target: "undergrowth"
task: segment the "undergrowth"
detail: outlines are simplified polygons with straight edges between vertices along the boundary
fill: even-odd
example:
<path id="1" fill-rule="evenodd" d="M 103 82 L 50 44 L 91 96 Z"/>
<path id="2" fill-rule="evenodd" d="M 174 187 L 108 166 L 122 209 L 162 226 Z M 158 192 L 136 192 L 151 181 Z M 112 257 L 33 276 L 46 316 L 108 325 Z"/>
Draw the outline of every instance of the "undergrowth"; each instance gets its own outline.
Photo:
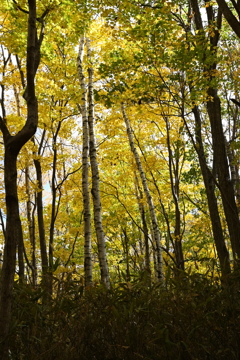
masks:
<path id="1" fill-rule="evenodd" d="M 199 275 L 181 276 L 176 279 L 169 281 L 167 288 L 156 284 L 149 286 L 140 281 L 118 283 L 110 291 L 100 286 L 91 288 L 84 292 L 82 287 L 72 282 L 67 283 L 62 294 L 47 305 L 41 304 L 41 291 L 32 289 L 29 285 L 15 284 L 14 294 L 13 319 L 9 342 L 10 346 L 9 359 L 16 360 L 116 360 L 203 360 L 207 359 L 216 360 L 226 359 L 233 360 L 240 358 L 240 295 L 235 281 L 223 287 L 218 284 Z"/>

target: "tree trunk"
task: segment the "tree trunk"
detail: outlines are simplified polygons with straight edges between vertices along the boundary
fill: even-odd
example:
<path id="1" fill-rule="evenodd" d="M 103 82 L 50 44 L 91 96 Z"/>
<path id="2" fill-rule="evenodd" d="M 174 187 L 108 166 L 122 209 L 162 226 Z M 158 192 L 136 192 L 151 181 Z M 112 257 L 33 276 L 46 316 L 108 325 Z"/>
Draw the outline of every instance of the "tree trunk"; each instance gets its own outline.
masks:
<path id="1" fill-rule="evenodd" d="M 147 274 L 147 278 L 151 283 L 151 271 L 150 258 L 149 239 L 149 234 L 148 229 L 145 212 L 143 201 L 143 194 L 138 181 L 137 175 L 135 176 L 136 184 L 136 195 L 137 197 L 139 210 L 142 222 L 142 229 L 144 236 L 144 247 L 145 269 L 148 275 Z"/>
<path id="2" fill-rule="evenodd" d="M 167 135 L 168 159 L 169 159 L 168 163 L 170 178 L 171 186 L 171 190 L 173 198 L 175 209 L 175 215 L 174 236 L 173 243 L 177 269 L 184 270 L 184 259 L 182 245 L 181 219 L 181 216 L 179 204 L 179 153 L 174 159 L 172 150 L 170 142 L 170 125 L 167 118 L 165 118 L 166 127 Z M 179 149 L 176 150 L 179 152 Z M 175 165 L 174 163 L 175 160 Z"/>
<path id="3" fill-rule="evenodd" d="M 89 106 L 88 115 L 89 139 L 89 151 L 91 167 L 92 177 L 92 187 L 91 191 L 92 195 L 94 216 L 94 222 L 97 240 L 98 248 L 98 254 L 101 276 L 101 282 L 106 285 L 107 288 L 110 288 L 110 282 L 108 266 L 107 262 L 106 247 L 105 236 L 102 224 L 102 215 L 100 195 L 99 176 L 99 171 L 98 167 L 96 146 L 95 142 L 94 125 L 94 109 L 93 86 L 93 68 L 88 66 L 88 108 Z M 90 41 L 91 40 L 87 39 L 87 53 L 88 61 L 90 64 L 91 58 L 90 51 Z"/>
<path id="4" fill-rule="evenodd" d="M 234 32 L 240 39 L 240 23 L 238 19 L 237 19 L 228 5 L 225 0 L 216 0 L 224 16 Z M 239 5 L 237 5 L 235 1 L 232 1 L 232 4 L 236 4 L 235 9 L 237 11 L 239 18 L 240 16 L 240 12 Z"/>
<path id="5" fill-rule="evenodd" d="M 159 229 L 155 209 L 151 194 L 149 190 L 145 173 L 143 169 L 140 157 L 135 146 L 134 141 L 133 134 L 129 119 L 127 115 L 123 104 L 122 106 L 122 112 L 125 123 L 127 129 L 127 133 L 131 150 L 134 156 L 141 180 L 144 191 L 147 201 L 149 209 L 152 227 L 153 233 L 153 237 L 156 249 L 156 265 L 157 277 L 159 281 L 163 280 L 162 257 L 162 253 L 160 244 L 161 240 L 160 230 Z"/>
<path id="6" fill-rule="evenodd" d="M 123 228 L 123 237 L 122 244 L 124 252 L 124 254 L 126 262 L 126 280 L 127 282 L 131 280 L 130 268 L 129 257 L 130 253 L 129 255 L 129 238 L 127 234 L 127 229 L 125 228 Z"/>
<path id="7" fill-rule="evenodd" d="M 207 109 L 210 120 L 214 155 L 214 161 L 216 168 L 218 178 L 219 188 L 221 196 L 225 215 L 228 227 L 232 250 L 234 260 L 238 263 L 240 259 L 240 224 L 236 202 L 235 200 L 234 187 L 230 177 L 229 169 L 222 123 L 220 101 L 216 89 L 210 88 L 208 90 L 208 94 L 211 99 L 212 100 L 207 102 Z"/>
<path id="8" fill-rule="evenodd" d="M 26 166 L 25 171 L 25 181 L 27 200 L 26 205 L 28 224 L 28 228 L 29 238 L 31 246 L 31 254 L 32 262 L 31 260 L 32 279 L 32 283 L 35 288 L 37 284 L 37 276 L 36 255 L 36 244 L 35 231 L 34 210 L 32 213 L 31 198 L 29 182 L 29 170 L 28 166 Z M 36 205 L 34 205 L 35 209 Z"/>
<path id="9" fill-rule="evenodd" d="M 47 293 L 49 292 L 48 279 L 48 259 L 46 242 L 45 233 L 45 228 L 43 212 L 43 195 L 42 170 L 40 161 L 38 159 L 34 159 L 34 163 L 38 185 L 38 190 L 36 194 L 37 211 L 38 227 L 39 236 L 40 248 L 41 261 L 42 269 L 42 284 L 43 288 L 46 292 Z"/>
<path id="10" fill-rule="evenodd" d="M 239 170 L 238 155 L 236 154 L 235 153 L 234 149 L 231 148 L 231 139 L 229 142 L 226 140 L 225 139 L 226 146 L 226 150 L 228 159 L 229 167 L 230 167 L 231 179 L 233 184 L 236 200 L 238 209 L 238 213 L 240 210 L 239 206 L 240 204 L 240 181 Z M 233 139 L 237 138 L 237 134 L 233 134 Z"/>
<path id="11" fill-rule="evenodd" d="M 213 143 L 213 168 L 216 168 L 224 210 L 229 229 L 230 239 L 234 244 L 233 254 L 235 259 L 235 242 L 237 241 L 232 239 L 235 237 L 231 222 L 231 211 L 235 212 L 236 206 L 233 188 L 230 181 L 223 130 L 221 116 L 221 111 L 220 102 L 216 89 L 209 87 L 207 91 L 209 99 L 207 102 L 207 110 L 211 126 L 211 131 Z M 195 118 L 195 122 L 196 140 L 197 144 L 196 148 L 205 185 L 214 238 L 222 272 L 223 275 L 227 275 L 230 271 L 229 256 L 225 243 L 215 193 L 215 183 L 216 179 L 208 168 L 203 146 L 201 124 L 201 120 L 198 108 L 194 106 L 193 111 Z M 216 54 L 217 45 L 219 40 L 219 31 L 221 27 L 221 11 L 218 12 L 217 22 L 214 18 L 214 14 L 211 5 L 207 9 L 207 15 L 209 26 L 215 23 L 214 36 L 210 37 L 209 45 L 212 50 L 212 55 Z M 197 0 L 191 0 L 191 4 L 194 14 L 195 23 L 197 30 L 203 30 L 203 24 Z M 212 73 L 216 68 L 216 62 L 209 65 L 205 64 L 203 71 Z M 230 196 L 229 201 L 233 204 L 233 208 L 230 210 L 226 203 L 228 195 Z M 240 224 L 238 218 L 236 223 Z M 212 74 L 209 79 L 212 80 Z M 227 187 L 227 193 L 224 192 Z M 234 214 L 235 221 L 236 219 Z"/>
<path id="12" fill-rule="evenodd" d="M 22 240 L 22 229 L 19 212 L 19 205 L 17 191 L 17 154 L 12 154 L 10 146 L 5 149 L 5 157 L 4 161 L 5 169 L 5 175 L 4 177 L 7 214 L 6 229 L 6 234 L 4 252 L 3 263 L 1 275 L 0 320 L 0 342 L 4 342 L 9 330 L 11 318 L 12 290 L 14 281 L 16 258 L 16 252 L 18 243 Z M 4 346 L 2 351 L 5 351 Z"/>
<path id="13" fill-rule="evenodd" d="M 87 104 L 87 93 L 84 74 L 83 71 L 83 60 L 85 39 L 83 36 L 80 40 L 78 57 L 77 61 L 80 84 L 82 91 L 82 100 L 80 108 L 82 115 L 82 185 L 83 203 L 84 225 L 84 264 L 85 282 L 85 286 L 92 286 L 92 264 L 91 241 L 91 219 L 90 206 L 89 183 L 88 159 L 89 153 L 89 131 L 88 127 Z"/>
<path id="14" fill-rule="evenodd" d="M 56 204 L 57 200 L 57 161 L 58 155 L 57 142 L 57 138 L 61 127 L 62 121 L 61 123 L 61 119 L 58 123 L 57 128 L 53 136 L 52 148 L 53 152 L 53 162 L 52 169 L 51 188 L 52 195 L 51 214 L 50 222 L 49 239 L 49 262 L 48 277 L 48 281 L 49 295 L 52 295 L 53 287 L 53 270 L 54 262 L 53 264 L 54 250 L 54 232 L 57 215 L 60 202 L 60 196 L 58 200 L 58 205 Z"/>
<path id="15" fill-rule="evenodd" d="M 16 251 L 17 245 L 23 241 L 17 190 L 17 157 L 21 149 L 24 145 L 34 134 L 37 128 L 38 122 L 38 106 L 37 99 L 35 95 L 35 76 L 40 57 L 40 49 L 41 41 L 37 40 L 36 21 L 36 0 L 28 0 L 29 9 L 28 22 L 27 55 L 27 90 L 25 98 L 27 102 L 27 119 L 25 124 L 21 130 L 15 135 L 11 136 L 7 127 L 5 118 L 0 118 L 0 126 L 3 136 L 5 151 L 4 161 L 5 171 L 4 175 L 6 207 L 7 211 L 6 228 L 6 235 L 4 251 L 3 264 L 1 275 L 0 317 L 0 332 L 1 356 L 3 360 L 7 359 L 7 350 L 8 348 L 6 340 L 9 331 L 11 319 L 12 293 L 14 280 L 16 259 Z"/>
<path id="16" fill-rule="evenodd" d="M 221 271 L 223 276 L 225 276 L 231 272 L 230 266 L 229 255 L 225 242 L 222 227 L 218 208 L 217 199 L 215 193 L 215 180 L 213 175 L 208 167 L 203 145 L 202 136 L 202 131 L 201 120 L 198 108 L 196 105 L 193 109 L 195 120 L 196 147 L 196 148 L 206 191 L 208 206 L 211 222 L 214 240 L 220 264 Z"/>
<path id="17" fill-rule="evenodd" d="M 18 272 L 19 282 L 21 282 L 21 284 L 24 280 L 25 269 L 24 258 L 24 244 L 23 235 L 21 239 L 19 237 L 19 241 L 17 245 L 17 250 L 18 268 Z"/>

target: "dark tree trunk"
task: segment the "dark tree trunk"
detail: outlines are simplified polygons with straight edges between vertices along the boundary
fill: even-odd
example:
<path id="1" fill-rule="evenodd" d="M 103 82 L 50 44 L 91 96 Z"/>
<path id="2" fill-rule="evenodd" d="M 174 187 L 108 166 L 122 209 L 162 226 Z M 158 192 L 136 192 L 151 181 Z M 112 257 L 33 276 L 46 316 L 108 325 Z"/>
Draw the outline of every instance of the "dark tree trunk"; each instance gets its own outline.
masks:
<path id="1" fill-rule="evenodd" d="M 235 16 L 225 0 L 217 0 L 219 7 L 227 21 L 236 35 L 240 38 L 240 23 L 238 19 Z M 240 9 L 239 4 L 238 4 L 234 1 L 233 0 L 231 5 L 234 4 L 235 10 L 237 11 L 239 18 L 240 16 Z"/>
<path id="2" fill-rule="evenodd" d="M 24 260 L 24 247 L 23 238 L 21 239 L 19 239 L 19 241 L 17 245 L 17 249 L 18 267 L 18 273 L 19 281 L 22 283 L 24 280 L 25 267 Z"/>
<path id="3" fill-rule="evenodd" d="M 42 173 L 41 164 L 39 160 L 35 159 L 34 162 L 38 184 L 39 189 L 36 195 L 37 209 L 38 226 L 39 236 L 40 248 L 42 267 L 42 283 L 43 287 L 47 292 L 48 290 L 48 285 L 47 287 L 48 281 L 47 282 L 48 267 L 48 261 L 47 250 L 45 234 L 45 228 L 43 212 L 43 203 L 42 192 L 43 188 L 42 179 Z"/>
<path id="4" fill-rule="evenodd" d="M 22 230 L 19 212 L 19 207 L 17 191 L 17 169 L 16 165 L 17 161 L 17 154 L 12 154 L 12 147 L 5 147 L 5 157 L 4 161 L 5 167 L 5 175 L 4 179 L 5 183 L 6 203 L 7 212 L 6 231 L 5 245 L 4 250 L 3 265 L 1 275 L 0 320 L 0 342 L 5 340 L 9 330 L 11 316 L 12 294 L 12 290 L 14 281 L 16 258 L 16 252 L 19 241 L 22 241 Z M 2 351 L 5 352 L 5 348 L 3 347 Z"/>
<path id="5" fill-rule="evenodd" d="M 40 248 L 41 259 L 42 271 L 42 279 L 41 284 L 43 289 L 45 293 L 44 299 L 48 300 L 50 296 L 51 290 L 51 283 L 49 277 L 49 267 L 47 249 L 46 239 L 45 232 L 45 227 L 43 211 L 43 179 L 41 162 L 38 157 L 42 155 L 44 151 L 43 145 L 46 133 L 46 129 L 44 129 L 41 138 L 41 140 L 39 145 L 37 154 L 33 154 L 34 158 L 34 163 L 36 174 L 37 181 L 38 185 L 38 190 L 36 193 L 36 202 L 37 210 L 38 228 Z M 35 145 L 34 137 L 32 140 Z"/>
<path id="6" fill-rule="evenodd" d="M 123 241 L 122 243 L 125 255 L 126 263 L 126 281 L 130 281 L 131 279 L 130 269 L 129 254 L 129 250 L 130 244 L 129 237 L 128 237 L 126 228 L 124 229 L 123 230 Z"/>
<path id="7" fill-rule="evenodd" d="M 222 201 L 227 222 L 234 256 L 236 259 L 236 250 L 240 235 L 239 228 L 240 224 L 238 218 L 236 220 L 236 205 L 234 197 L 234 190 L 230 180 L 224 136 L 221 115 L 220 101 L 216 90 L 209 86 L 207 91 L 208 95 L 207 110 L 210 122 L 213 146 L 214 168 L 217 172 Z M 197 145 L 196 149 L 198 154 L 201 169 L 205 185 L 214 238 L 223 276 L 230 273 L 229 255 L 225 243 L 218 209 L 217 200 L 215 194 L 215 189 L 216 179 L 208 168 L 202 142 L 201 121 L 198 109 L 195 105 L 193 109 L 195 118 L 196 130 L 196 139 Z M 222 18 L 222 9 L 218 10 L 218 15 L 216 19 L 211 5 L 207 7 L 207 16 L 209 27 L 215 22 L 214 36 L 211 36 L 208 44 L 212 51 L 212 55 L 215 56 L 219 39 L 219 32 L 221 28 Z M 191 4 L 194 15 L 194 19 L 197 30 L 204 30 L 199 6 L 197 0 L 191 0 Z M 212 70 L 216 70 L 216 64 L 214 60 L 213 63 L 205 65 L 203 71 L 212 74 Z M 236 230 L 233 229 L 233 222 L 236 221 Z M 213 79 L 211 74 L 209 81 Z"/>
<path id="8" fill-rule="evenodd" d="M 54 235 L 55 223 L 57 216 L 60 201 L 60 197 L 58 200 L 58 204 L 56 203 L 57 201 L 57 162 L 58 156 L 57 143 L 57 139 L 59 132 L 61 128 L 62 121 L 60 120 L 58 123 L 56 131 L 53 135 L 53 142 L 52 146 L 53 152 L 53 164 L 51 184 L 52 200 L 51 217 L 50 221 L 49 242 L 49 263 L 48 280 L 49 294 L 52 295 L 53 287 L 53 271 L 54 261 L 53 263 L 54 257 Z"/>
<path id="9" fill-rule="evenodd" d="M 167 141 L 168 153 L 169 163 L 168 163 L 171 185 L 172 195 L 175 207 L 175 214 L 174 237 L 173 241 L 176 264 L 177 269 L 184 271 L 185 266 L 184 265 L 184 259 L 182 245 L 181 219 L 181 216 L 179 204 L 179 164 L 180 158 L 179 153 L 179 149 L 178 147 L 175 156 L 173 156 L 173 152 L 171 147 L 170 138 L 170 125 L 167 118 L 165 119 L 167 135 Z"/>
<path id="10" fill-rule="evenodd" d="M 196 147 L 200 165 L 205 187 L 206 191 L 209 212 L 211 221 L 214 240 L 220 264 L 222 275 L 225 276 L 230 273 L 231 269 L 230 270 L 229 254 L 225 242 L 221 222 L 218 209 L 217 199 L 215 193 L 215 180 L 213 175 L 208 167 L 204 150 L 202 138 L 201 120 L 198 108 L 195 106 L 193 110 L 195 121 Z"/>
<path id="11" fill-rule="evenodd" d="M 229 167 L 224 136 L 221 115 L 221 110 L 220 101 L 216 89 L 210 88 L 208 90 L 208 94 L 211 100 L 207 102 L 207 109 L 210 121 L 211 127 L 214 156 L 214 161 L 216 168 L 219 186 L 225 215 L 228 227 L 232 250 L 235 261 L 239 262 L 240 256 L 240 223 L 238 214 L 238 210 L 235 199 L 234 187 L 230 177 Z"/>
<path id="12" fill-rule="evenodd" d="M 21 223 L 19 211 L 19 207 L 17 189 L 17 157 L 21 149 L 24 145 L 34 134 L 37 128 L 38 122 L 38 105 L 35 93 L 35 76 L 40 57 L 40 46 L 43 38 L 37 40 L 36 21 L 36 0 L 28 0 L 29 9 L 28 24 L 27 53 L 27 91 L 25 91 L 25 97 L 27 104 L 27 119 L 25 124 L 21 130 L 15 135 L 11 136 L 6 124 L 6 118 L 0 118 L 0 128 L 3 134 L 4 146 L 5 150 L 4 163 L 5 168 L 4 170 L 5 194 L 7 215 L 6 224 L 6 235 L 4 251 L 3 264 L 1 275 L 0 312 L 0 329 L 1 357 L 3 360 L 7 359 L 8 346 L 6 339 L 9 331 L 11 319 L 12 293 L 14 280 L 16 260 L 16 251 L 17 247 L 23 240 Z"/>

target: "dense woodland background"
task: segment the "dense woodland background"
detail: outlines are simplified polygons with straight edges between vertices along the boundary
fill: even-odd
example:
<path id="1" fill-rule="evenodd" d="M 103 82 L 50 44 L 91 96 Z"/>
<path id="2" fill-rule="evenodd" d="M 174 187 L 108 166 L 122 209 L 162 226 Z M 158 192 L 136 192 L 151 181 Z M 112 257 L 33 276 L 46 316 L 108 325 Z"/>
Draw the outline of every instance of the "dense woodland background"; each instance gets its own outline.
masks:
<path id="1" fill-rule="evenodd" d="M 0 339 L 2 359 L 49 359 L 164 360 L 239 359 L 240 281 L 240 172 L 239 149 L 240 97 L 239 92 L 240 70 L 240 0 L 111 1 L 51 0 L 2 0 L 0 6 L 0 127 L 1 131 L 0 196 L 0 244 L 1 248 Z"/>

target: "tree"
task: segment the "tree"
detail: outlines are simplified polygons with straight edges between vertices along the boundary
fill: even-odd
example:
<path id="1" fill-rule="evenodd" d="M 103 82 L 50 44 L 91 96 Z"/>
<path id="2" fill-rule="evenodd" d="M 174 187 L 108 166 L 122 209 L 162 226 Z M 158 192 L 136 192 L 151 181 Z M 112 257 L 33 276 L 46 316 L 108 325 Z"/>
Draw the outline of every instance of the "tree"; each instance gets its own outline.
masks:
<path id="1" fill-rule="evenodd" d="M 233 8 L 236 12 L 239 18 L 240 14 L 239 5 L 239 1 L 231 0 L 231 2 L 232 6 L 228 6 L 230 5 L 224 0 L 217 0 L 217 2 L 221 11 L 229 24 L 238 37 L 240 38 L 240 23 L 238 19 L 236 17 L 232 9 Z"/>
<path id="2" fill-rule="evenodd" d="M 207 9 L 208 27 L 209 26 L 216 21 L 217 28 L 211 33 L 209 41 L 210 54 L 213 58 L 209 65 L 206 64 L 203 70 L 209 72 L 209 79 L 207 91 L 208 100 L 207 101 L 207 110 L 211 126 L 211 131 L 213 147 L 213 161 L 216 168 L 219 190 L 220 190 L 226 219 L 228 226 L 233 255 L 233 257 L 237 263 L 240 253 L 240 224 L 237 207 L 235 199 L 234 188 L 230 176 L 228 162 L 222 119 L 221 110 L 221 104 L 217 88 L 212 85 L 215 77 L 214 72 L 217 66 L 216 59 L 216 50 L 219 39 L 219 32 L 221 25 L 221 12 L 219 9 L 217 21 L 215 18 L 212 6 L 209 3 Z M 195 11 L 195 23 L 197 30 L 204 32 L 203 24 L 197 2 L 195 1 L 191 1 L 192 6 Z M 225 250 L 225 259 L 221 258 L 223 262 L 227 263 L 226 252 Z"/>
<path id="3" fill-rule="evenodd" d="M 35 76 L 40 60 L 40 48 L 43 40 L 44 18 L 47 12 L 40 16 L 41 23 L 40 36 L 37 35 L 36 20 L 37 16 L 36 11 L 36 0 L 28 0 L 28 25 L 27 48 L 27 82 L 24 97 L 27 103 L 27 119 L 21 130 L 15 135 L 11 135 L 8 129 L 6 121 L 6 112 L 3 108 L 3 117 L 0 118 L 0 126 L 3 136 L 5 152 L 4 159 L 4 173 L 5 193 L 7 214 L 6 225 L 6 234 L 4 252 L 3 265 L 1 275 L 0 320 L 0 341 L 4 344 L 9 330 L 11 315 L 12 293 L 14 279 L 16 258 L 16 249 L 23 241 L 21 222 L 19 212 L 19 207 L 17 189 L 17 158 L 20 151 L 24 145 L 34 134 L 37 128 L 38 122 L 38 104 L 35 92 Z M 7 345 L 3 345 L 3 351 L 2 349 L 3 358 L 6 357 Z"/>
<path id="4" fill-rule="evenodd" d="M 135 159 L 137 166 L 138 172 L 139 172 L 143 188 L 146 196 L 150 214 L 154 244 L 156 248 L 156 271 L 158 280 L 161 281 L 163 280 L 162 255 L 161 244 L 161 236 L 159 228 L 155 210 L 153 202 L 152 197 L 149 190 L 145 174 L 142 166 L 141 161 L 136 148 L 134 144 L 134 140 L 131 127 L 130 122 L 123 104 L 122 105 L 122 112 L 124 120 L 126 127 L 130 147 Z"/>
<path id="5" fill-rule="evenodd" d="M 92 188 L 91 190 L 93 203 L 94 221 L 95 229 L 97 238 L 98 250 L 98 254 L 101 273 L 101 281 L 108 289 L 110 286 L 109 272 L 108 268 L 106 252 L 105 236 L 102 223 L 102 210 L 100 197 L 99 172 L 98 164 L 97 159 L 97 154 L 95 137 L 94 130 L 94 106 L 93 69 L 91 65 L 91 56 L 90 39 L 87 39 L 87 58 L 89 63 L 88 72 L 88 108 L 89 106 L 88 115 L 89 139 L 89 154 L 91 166 L 92 178 Z"/>
<path id="6" fill-rule="evenodd" d="M 85 37 L 83 36 L 80 40 L 79 46 L 78 61 L 78 70 L 79 76 L 82 92 L 82 100 L 80 109 L 82 114 L 82 126 L 83 130 L 82 147 L 82 188 L 83 196 L 84 218 L 84 259 L 85 285 L 89 287 L 92 283 L 92 270 L 91 247 L 91 218 L 90 205 L 89 182 L 88 160 L 89 156 L 89 128 L 87 112 L 87 91 L 83 69 L 83 59 L 84 51 Z"/>
<path id="7" fill-rule="evenodd" d="M 90 202 L 88 172 L 88 158 L 90 158 L 92 182 L 92 187 L 91 191 L 93 203 L 94 222 L 97 240 L 98 250 L 98 255 L 101 273 L 101 281 L 108 289 L 110 286 L 110 282 L 106 254 L 105 236 L 102 224 L 101 207 L 99 183 L 99 175 L 94 130 L 94 120 L 93 73 L 93 69 L 91 65 L 91 56 L 90 39 L 82 37 L 80 41 L 78 61 L 78 70 L 82 93 L 82 102 L 81 106 L 83 129 L 83 146 L 82 155 L 83 159 L 82 182 L 84 205 L 85 242 L 85 269 L 86 285 L 90 285 L 92 280 L 91 279 L 91 240 L 90 242 L 91 229 Z M 86 84 L 83 66 L 84 45 L 86 40 L 86 45 L 88 68 L 88 84 Z"/>
<path id="8" fill-rule="evenodd" d="M 130 289 L 136 279 L 147 279 L 146 284 L 154 284 L 151 275 L 155 272 L 157 281 L 166 279 L 165 286 L 168 290 L 174 282 L 173 278 L 178 274 L 179 284 L 192 273 L 227 279 L 233 270 L 233 265 L 238 268 L 240 250 L 239 231 L 239 103 L 238 89 L 239 77 L 239 50 L 236 36 L 225 21 L 221 6 L 214 2 L 194 0 L 156 3 L 122 2 L 113 5 L 108 1 L 101 2 L 101 10 L 94 1 L 90 12 L 86 3 L 66 1 L 62 2 L 45 0 L 37 4 L 35 34 L 28 38 L 36 44 L 28 49 L 27 73 L 25 67 L 26 20 L 30 13 L 24 2 L 2 2 L 1 53 L 1 128 L 4 140 L 0 144 L 0 154 L 5 153 L 5 162 L 0 168 L 1 175 L 5 172 L 5 191 L 0 184 L 0 204 L 1 244 L 6 239 L 2 278 L 2 302 L 7 301 L 4 294 L 11 294 L 11 289 L 25 289 L 29 296 L 37 300 L 36 309 L 42 301 L 46 310 L 59 299 L 59 307 L 63 306 L 66 296 L 70 304 L 83 293 L 87 298 L 89 291 L 83 292 L 83 282 L 93 294 L 99 281 L 111 292 L 110 285 L 120 281 Z M 227 1 L 227 6 L 236 20 L 238 11 L 235 2 Z M 48 27 L 42 44 L 44 22 L 47 15 Z M 9 313 L 9 304 L 0 311 Z M 22 91 L 27 102 L 26 107 L 21 96 Z M 93 19 L 92 14 L 97 8 L 97 16 Z M 76 67 L 77 48 L 79 44 L 79 53 Z M 77 295 L 75 284 L 81 289 Z M 14 212 L 15 220 L 9 220 Z M 28 54 L 35 53 L 35 59 Z"/>
<path id="9" fill-rule="evenodd" d="M 123 11 L 122 18 L 128 26 L 123 36 L 130 41 L 134 39 L 135 43 L 132 47 L 135 51 L 133 56 L 135 63 L 129 57 L 129 53 L 122 50 L 114 51 L 118 55 L 118 59 L 113 61 L 112 66 L 127 63 L 131 66 L 131 90 L 134 89 L 130 95 L 133 102 L 154 102 L 154 95 L 149 98 L 141 96 L 136 100 L 136 88 L 140 95 L 139 77 L 137 80 L 136 74 L 145 79 L 145 89 L 147 84 L 151 84 L 151 95 L 154 94 L 165 103 L 172 103 L 172 109 L 179 108 L 179 112 L 184 119 L 188 128 L 185 112 L 192 109 L 196 121 L 195 128 L 198 143 L 195 148 L 201 158 L 200 162 L 205 184 L 207 190 L 209 207 L 211 215 L 214 236 L 220 260 L 223 273 L 226 274 L 230 272 L 229 257 L 223 236 L 222 226 L 218 212 L 215 191 L 215 183 L 221 191 L 221 196 L 228 225 L 234 258 L 238 257 L 236 253 L 239 242 L 237 238 L 238 230 L 234 232 L 233 223 L 238 224 L 237 210 L 232 183 L 229 179 L 229 173 L 219 98 L 217 91 L 217 54 L 216 47 L 219 41 L 219 33 L 221 26 L 221 10 L 215 18 L 216 9 L 207 2 L 206 6 L 208 25 L 204 27 L 201 16 L 200 5 L 196 0 L 189 3 L 179 5 L 180 13 L 173 9 L 172 14 L 173 22 L 169 23 L 169 11 L 162 6 L 148 5 L 137 5 L 132 14 L 136 11 L 136 21 L 130 20 L 128 15 Z M 204 150 L 200 146 L 201 154 L 198 150 L 201 128 L 199 122 L 201 116 L 196 117 L 196 105 L 207 99 L 207 111 L 211 126 L 211 134 L 213 141 L 214 162 L 213 171 L 208 169 L 209 165 Z M 116 79 L 122 87 L 122 92 L 129 96 L 129 83 L 124 82 L 125 77 L 118 72 Z M 137 43 L 141 41 L 139 36 L 144 36 L 147 34 L 146 42 L 136 51 Z M 149 15 L 155 20 L 160 13 L 164 21 L 149 22 Z M 183 30 L 176 32 L 174 24 Z M 147 55 L 147 59 L 142 54 L 143 47 Z M 168 36 L 163 38 L 162 34 L 168 32 Z M 145 65 L 144 71 L 141 70 L 143 61 Z M 169 75 L 166 74 L 166 67 L 169 67 Z M 195 15 L 192 18 L 188 16 L 191 12 Z M 215 170 L 218 174 L 218 183 L 216 179 Z M 176 34 L 179 39 L 175 44 Z M 171 45 L 167 42 L 171 37 Z M 155 81 L 154 77 L 158 78 L 159 82 Z M 166 23 L 170 26 L 167 31 Z M 141 13 L 141 6 L 145 8 Z M 175 87 L 176 81 L 180 85 Z M 193 70 L 194 64 L 198 66 Z M 161 75 L 165 69 L 165 75 Z M 148 13 L 148 20 L 145 18 Z M 162 31 L 158 31 L 161 26 Z M 188 116 L 188 121 L 192 120 Z M 106 71 L 107 67 L 102 69 Z"/>

